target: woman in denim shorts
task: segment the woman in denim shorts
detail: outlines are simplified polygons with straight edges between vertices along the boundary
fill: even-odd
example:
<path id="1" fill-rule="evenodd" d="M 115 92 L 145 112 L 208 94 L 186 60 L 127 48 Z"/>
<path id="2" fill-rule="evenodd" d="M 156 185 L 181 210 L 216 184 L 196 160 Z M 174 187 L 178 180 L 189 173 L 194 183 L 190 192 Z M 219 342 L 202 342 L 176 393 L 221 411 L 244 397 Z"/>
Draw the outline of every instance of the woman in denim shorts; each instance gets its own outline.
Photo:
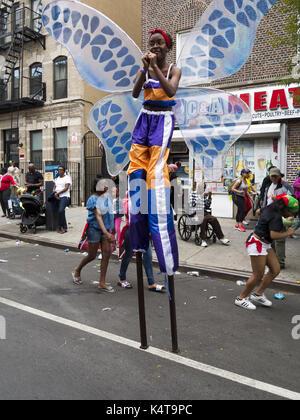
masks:
<path id="1" fill-rule="evenodd" d="M 87 230 L 88 242 L 88 254 L 74 270 L 72 274 L 74 284 L 80 285 L 82 284 L 81 275 L 81 271 L 87 264 L 95 259 L 100 245 L 101 244 L 102 255 L 101 272 L 98 288 L 99 291 L 112 293 L 116 291 L 110 286 L 106 285 L 106 275 L 110 257 L 111 255 L 111 244 L 114 243 L 114 236 L 109 232 L 114 230 L 114 220 L 112 200 L 107 192 L 108 188 L 105 180 L 96 178 L 93 183 L 93 194 L 89 199 L 87 203 L 88 216 L 87 220 L 88 226 Z"/>

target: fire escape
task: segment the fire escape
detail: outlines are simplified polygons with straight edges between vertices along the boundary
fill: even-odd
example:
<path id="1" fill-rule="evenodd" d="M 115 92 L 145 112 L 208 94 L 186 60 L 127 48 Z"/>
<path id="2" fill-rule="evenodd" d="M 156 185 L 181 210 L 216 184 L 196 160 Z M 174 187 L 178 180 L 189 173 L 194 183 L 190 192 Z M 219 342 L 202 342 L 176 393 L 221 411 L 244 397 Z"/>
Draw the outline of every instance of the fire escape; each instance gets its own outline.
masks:
<path id="1" fill-rule="evenodd" d="M 42 77 L 36 79 L 34 84 L 31 82 L 35 75 L 30 74 L 29 69 L 24 67 L 24 51 L 29 50 L 33 43 L 39 43 L 45 50 L 45 38 L 42 34 L 42 23 L 41 19 L 42 7 L 42 0 L 31 2 L 35 6 L 33 10 L 18 1 L 10 0 L 0 0 L 0 114 L 5 114 L 10 113 L 11 123 L 11 133 L 14 133 L 14 142 L 19 140 L 18 135 L 20 111 L 36 107 L 40 107 L 44 105 L 46 98 L 46 84 L 42 82 Z"/>

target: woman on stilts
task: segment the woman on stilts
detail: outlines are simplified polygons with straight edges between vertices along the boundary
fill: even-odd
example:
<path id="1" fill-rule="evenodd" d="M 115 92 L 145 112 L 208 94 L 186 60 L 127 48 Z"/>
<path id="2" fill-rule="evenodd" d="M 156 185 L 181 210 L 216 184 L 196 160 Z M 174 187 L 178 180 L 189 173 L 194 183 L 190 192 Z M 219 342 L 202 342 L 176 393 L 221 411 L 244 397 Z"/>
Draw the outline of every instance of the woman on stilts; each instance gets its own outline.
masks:
<path id="1" fill-rule="evenodd" d="M 172 47 L 172 39 L 161 30 L 156 29 L 150 32 L 149 45 L 149 50 L 142 58 L 143 68 L 139 71 L 133 91 L 133 97 L 139 97 L 141 90 L 144 89 L 144 99 L 143 108 L 138 118 L 133 134 L 133 142 L 130 154 L 130 166 L 128 172 L 130 185 L 134 185 L 130 190 L 130 234 L 133 250 L 137 252 L 147 252 L 149 245 L 149 230 L 154 244 L 162 273 L 172 276 L 178 267 L 178 250 L 172 212 L 170 202 L 170 183 L 167 164 L 175 122 L 173 108 L 176 103 L 174 98 L 181 78 L 181 70 L 167 63 L 167 55 Z M 148 201 L 148 214 L 140 209 L 144 199 Z M 140 182 L 140 192 L 136 187 Z M 147 184 L 147 188 L 143 185 Z"/>

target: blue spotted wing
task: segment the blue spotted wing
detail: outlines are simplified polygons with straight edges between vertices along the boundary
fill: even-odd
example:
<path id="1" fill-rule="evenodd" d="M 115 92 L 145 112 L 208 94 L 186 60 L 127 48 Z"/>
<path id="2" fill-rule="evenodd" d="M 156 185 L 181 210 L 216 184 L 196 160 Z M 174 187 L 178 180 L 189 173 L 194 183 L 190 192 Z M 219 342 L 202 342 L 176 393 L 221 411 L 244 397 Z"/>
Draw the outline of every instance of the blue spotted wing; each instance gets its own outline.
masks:
<path id="1" fill-rule="evenodd" d="M 57 41 L 67 48 L 74 60 L 76 66 L 81 76 L 92 86 L 100 90 L 112 92 L 119 91 L 127 91 L 133 88 L 134 83 L 140 64 L 142 54 L 139 48 L 127 34 L 116 24 L 100 12 L 82 3 L 69 0 L 55 0 L 47 5 L 43 12 L 42 19 L 44 25 L 49 34 Z"/>
<path id="2" fill-rule="evenodd" d="M 181 87 L 204 83 L 229 76 L 237 72 L 246 62 L 253 48 L 257 29 L 261 20 L 276 2 L 276 0 L 213 0 L 200 19 L 185 43 L 181 52 L 177 65 L 182 71 L 182 76 L 180 85 Z"/>
<path id="3" fill-rule="evenodd" d="M 213 167 L 216 159 L 224 155 L 240 136 L 242 136 L 248 129 L 251 123 L 251 113 L 247 105 L 239 98 L 227 92 L 208 88 L 180 88 L 177 93 L 176 98 L 177 103 L 174 110 L 177 122 L 188 147 L 195 158 L 200 162 L 204 171 Z"/>
<path id="4" fill-rule="evenodd" d="M 104 147 L 106 152 L 107 165 L 110 176 L 117 176 L 129 162 L 129 153 L 132 143 L 132 134 L 135 123 L 142 107 L 142 100 L 137 100 L 132 98 L 131 93 L 127 92 L 108 96 L 101 100 L 94 106 L 89 115 L 88 122 L 89 127 L 100 140 Z"/>

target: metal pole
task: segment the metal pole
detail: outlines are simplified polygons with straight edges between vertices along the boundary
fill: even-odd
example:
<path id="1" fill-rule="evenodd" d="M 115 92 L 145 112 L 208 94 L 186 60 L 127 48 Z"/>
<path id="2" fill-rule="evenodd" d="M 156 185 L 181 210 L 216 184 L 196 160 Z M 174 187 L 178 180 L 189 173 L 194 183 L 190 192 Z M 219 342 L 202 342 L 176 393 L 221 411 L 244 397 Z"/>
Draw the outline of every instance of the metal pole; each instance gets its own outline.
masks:
<path id="1" fill-rule="evenodd" d="M 141 344 L 140 348 L 144 350 L 148 348 L 147 337 L 146 325 L 145 308 L 144 290 L 143 275 L 143 265 L 142 254 L 143 253 L 140 252 L 136 253 L 137 273 L 138 293 L 139 309 L 140 331 L 141 340 Z"/>
<path id="2" fill-rule="evenodd" d="M 169 276 L 168 279 L 169 284 L 170 302 L 170 314 L 171 326 L 172 346 L 172 352 L 175 353 L 179 353 L 178 345 L 177 330 L 176 309 L 175 297 L 175 293 L 174 276 Z"/>

